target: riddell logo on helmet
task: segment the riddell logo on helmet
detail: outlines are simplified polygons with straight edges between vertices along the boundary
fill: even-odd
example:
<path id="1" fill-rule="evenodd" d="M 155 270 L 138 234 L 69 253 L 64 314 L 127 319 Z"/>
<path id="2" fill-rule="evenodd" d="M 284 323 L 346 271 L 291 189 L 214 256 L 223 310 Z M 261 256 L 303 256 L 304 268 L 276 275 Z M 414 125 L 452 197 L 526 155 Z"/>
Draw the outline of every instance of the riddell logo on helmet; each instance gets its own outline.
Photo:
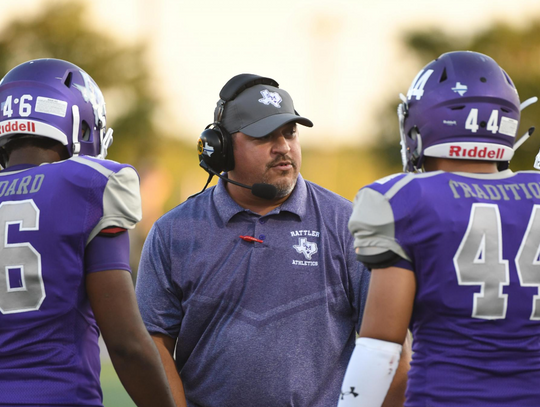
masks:
<path id="1" fill-rule="evenodd" d="M 35 123 L 28 121 L 24 122 L 22 121 L 10 121 L 5 124 L 0 125 L 0 135 L 8 133 L 16 132 L 35 133 L 36 131 L 35 127 Z"/>
<path id="2" fill-rule="evenodd" d="M 489 148 L 487 147 L 479 148 L 476 146 L 472 148 L 467 149 L 460 146 L 452 146 L 452 144 L 449 148 L 449 157 L 456 157 L 479 158 L 498 159 L 502 159 L 504 154 L 504 148 Z"/>

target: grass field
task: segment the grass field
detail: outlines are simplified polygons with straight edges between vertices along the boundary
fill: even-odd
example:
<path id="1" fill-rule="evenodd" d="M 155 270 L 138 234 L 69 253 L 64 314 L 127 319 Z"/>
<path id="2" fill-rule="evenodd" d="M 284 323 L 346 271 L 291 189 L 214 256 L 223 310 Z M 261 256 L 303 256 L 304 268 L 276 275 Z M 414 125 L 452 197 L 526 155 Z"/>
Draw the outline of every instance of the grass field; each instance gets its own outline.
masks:
<path id="1" fill-rule="evenodd" d="M 135 405 L 130 398 L 124 389 L 112 365 L 109 361 L 102 361 L 101 382 L 104 399 L 104 407 L 135 407 Z"/>

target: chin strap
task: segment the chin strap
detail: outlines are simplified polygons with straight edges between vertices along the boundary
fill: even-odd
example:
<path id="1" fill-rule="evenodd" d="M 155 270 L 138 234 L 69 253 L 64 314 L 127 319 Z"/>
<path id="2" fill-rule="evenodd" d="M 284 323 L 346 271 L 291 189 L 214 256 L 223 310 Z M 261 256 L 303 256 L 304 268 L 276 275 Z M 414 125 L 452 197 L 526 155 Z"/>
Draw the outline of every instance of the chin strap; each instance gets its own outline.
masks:
<path id="1" fill-rule="evenodd" d="M 514 148 L 514 152 L 532 135 L 535 130 L 535 127 L 532 127 L 528 129 L 528 130 L 514 145 L 513 150 Z"/>
<path id="2" fill-rule="evenodd" d="M 397 113 L 399 121 L 400 140 L 401 148 L 401 155 L 403 167 L 403 172 L 409 172 L 410 165 L 407 152 L 407 146 L 404 129 L 404 124 L 405 118 L 408 114 L 408 102 L 406 97 L 401 93 L 398 95 L 402 102 L 398 105 L 397 109 Z"/>
<path id="3" fill-rule="evenodd" d="M 77 105 L 73 105 L 72 108 L 73 123 L 72 130 L 72 156 L 78 156 L 80 152 L 81 146 L 79 142 L 79 130 L 80 116 L 79 109 Z"/>
<path id="4" fill-rule="evenodd" d="M 533 133 L 536 127 L 531 127 L 514 145 L 513 149 L 515 151 L 523 145 Z M 522 111 L 529 106 L 537 102 L 539 98 L 535 96 L 530 98 L 526 100 L 520 104 L 520 111 Z M 540 170 L 540 151 L 535 158 L 534 162 L 533 167 Z M 508 168 L 509 164 L 508 162 L 502 167 Z"/>
<path id="5" fill-rule="evenodd" d="M 112 144 L 113 142 L 113 129 L 109 128 L 106 133 L 104 137 L 102 137 L 100 145 L 100 152 L 97 158 L 104 159 L 106 158 L 108 150 Z M 101 136 L 103 133 L 103 129 L 100 133 Z"/>
<path id="6" fill-rule="evenodd" d="M 422 167 L 419 168 L 419 161 L 423 149 L 421 136 L 417 129 L 413 128 L 411 131 L 411 137 L 416 144 L 414 150 L 411 150 L 408 141 L 409 136 L 405 132 L 405 127 L 404 123 L 405 119 L 408 115 L 408 101 L 406 96 L 400 93 L 399 96 L 402 102 L 398 105 L 397 112 L 399 123 L 400 138 L 402 163 L 404 172 L 422 172 Z"/>
<path id="7" fill-rule="evenodd" d="M 81 151 L 81 145 L 79 141 L 79 132 L 80 114 L 79 109 L 77 105 L 73 105 L 72 108 L 73 123 L 72 130 L 72 156 L 78 156 Z M 100 131 L 100 151 L 96 158 L 104 159 L 106 158 L 108 149 L 112 145 L 113 141 L 113 129 L 109 128 L 103 136 L 104 131 L 102 128 Z"/>
<path id="8" fill-rule="evenodd" d="M 528 129 L 528 130 L 514 145 L 513 149 L 515 151 L 531 136 L 535 129 L 535 127 L 532 127 Z M 520 104 L 520 112 L 522 111 L 529 106 L 537 102 L 539 98 L 535 96 L 530 98 L 526 100 Z"/>
<path id="9" fill-rule="evenodd" d="M 538 101 L 538 97 L 534 96 L 526 100 L 520 104 L 520 111 L 522 111 L 526 108 L 532 104 L 536 103 Z"/>
<path id="10" fill-rule="evenodd" d="M 539 153 L 536 155 L 535 160 L 533 166 L 536 169 L 540 170 L 540 150 Z"/>

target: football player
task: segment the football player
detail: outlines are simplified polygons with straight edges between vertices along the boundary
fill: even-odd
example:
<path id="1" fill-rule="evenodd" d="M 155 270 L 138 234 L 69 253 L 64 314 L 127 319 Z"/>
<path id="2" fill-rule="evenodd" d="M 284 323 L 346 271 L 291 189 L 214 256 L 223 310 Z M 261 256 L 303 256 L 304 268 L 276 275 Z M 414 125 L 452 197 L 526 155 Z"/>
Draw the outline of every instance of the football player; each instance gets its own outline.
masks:
<path id="1" fill-rule="evenodd" d="M 107 129 L 105 105 L 101 91 L 89 75 L 71 63 L 55 59 L 41 59 L 23 63 L 7 73 L 0 83 L 0 160 L 5 169 L 0 172 L 0 405 L 43 406 L 102 406 L 98 338 L 101 332 L 116 370 L 125 388 L 138 406 L 174 406 L 173 401 L 157 351 L 142 322 L 135 299 L 129 264 L 129 241 L 127 229 L 132 229 L 141 217 L 138 175 L 132 167 L 103 159 L 112 140 L 112 129 Z"/>
<path id="2" fill-rule="evenodd" d="M 498 172 L 498 164 L 507 162 L 512 158 L 521 109 L 517 91 L 510 77 L 493 59 L 480 53 L 459 51 L 443 54 L 419 72 L 399 108 L 404 169 L 410 172 L 387 177 L 361 189 L 355 200 L 349 228 L 354 235 L 357 255 L 373 272 L 361 331 L 344 380 L 339 406 L 380 406 L 400 356 L 400 348 L 410 326 L 413 336 L 413 356 L 408 384 L 406 406 L 538 406 L 540 398 L 540 227 L 540 173 L 531 171 L 515 173 L 508 169 Z M 349 395 L 352 387 L 357 397 Z"/>

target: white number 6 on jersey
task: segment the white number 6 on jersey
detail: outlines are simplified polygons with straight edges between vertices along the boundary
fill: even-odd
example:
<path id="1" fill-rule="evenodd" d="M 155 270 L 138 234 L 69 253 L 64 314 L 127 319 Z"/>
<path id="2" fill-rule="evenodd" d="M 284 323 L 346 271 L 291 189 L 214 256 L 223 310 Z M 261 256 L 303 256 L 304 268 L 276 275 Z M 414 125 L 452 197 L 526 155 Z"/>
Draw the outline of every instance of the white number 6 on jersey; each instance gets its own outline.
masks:
<path id="1" fill-rule="evenodd" d="M 8 243 L 9 225 L 18 224 L 21 231 L 39 230 L 39 210 L 33 200 L 1 202 L 0 207 L 0 312 L 4 314 L 17 313 L 38 310 L 46 295 L 42 277 L 41 256 L 30 243 Z M 10 281 L 11 275 L 20 275 L 20 280 Z"/>

